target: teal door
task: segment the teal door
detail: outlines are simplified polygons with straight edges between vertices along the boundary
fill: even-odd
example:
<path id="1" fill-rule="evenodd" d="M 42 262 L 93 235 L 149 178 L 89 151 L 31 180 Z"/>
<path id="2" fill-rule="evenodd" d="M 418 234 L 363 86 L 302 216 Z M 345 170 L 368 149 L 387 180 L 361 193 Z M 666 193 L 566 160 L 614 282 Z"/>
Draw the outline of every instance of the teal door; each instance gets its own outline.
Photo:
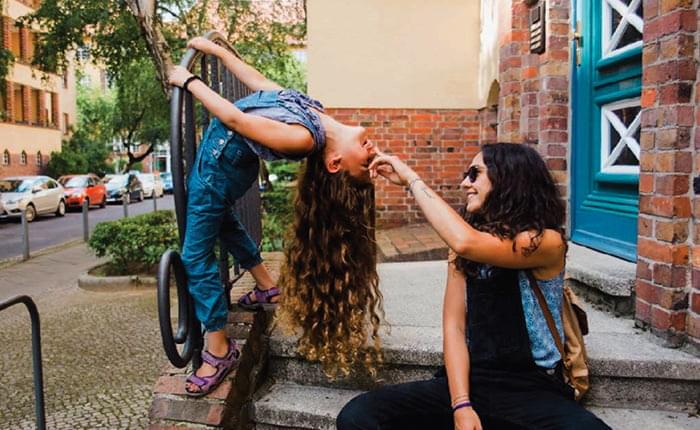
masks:
<path id="1" fill-rule="evenodd" d="M 572 44 L 572 82 L 571 237 L 574 242 L 632 261 L 636 259 L 641 110 L 640 105 L 642 69 L 641 64 L 643 23 L 642 0 L 573 0 L 575 30 L 578 36 Z"/>

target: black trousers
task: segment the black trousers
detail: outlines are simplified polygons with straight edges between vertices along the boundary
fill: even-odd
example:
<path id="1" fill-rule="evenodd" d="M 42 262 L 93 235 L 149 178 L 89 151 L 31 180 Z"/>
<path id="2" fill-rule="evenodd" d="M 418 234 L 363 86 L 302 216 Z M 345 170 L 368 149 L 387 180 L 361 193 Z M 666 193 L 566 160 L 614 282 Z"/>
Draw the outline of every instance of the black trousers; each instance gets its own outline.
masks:
<path id="1" fill-rule="evenodd" d="M 553 429 L 579 429 L 583 430 L 610 429 L 605 423 L 573 400 L 570 388 L 566 386 L 558 375 L 548 375 L 544 370 L 536 369 L 524 372 L 512 372 L 473 369 L 470 378 L 470 394 L 471 400 L 485 430 L 534 429 L 538 430 Z M 446 376 L 437 376 L 429 380 L 386 386 L 360 395 L 349 402 L 342 410 L 337 418 L 337 429 L 342 430 L 360 430 L 417 429 L 426 430 L 453 429 L 454 425 Z"/>

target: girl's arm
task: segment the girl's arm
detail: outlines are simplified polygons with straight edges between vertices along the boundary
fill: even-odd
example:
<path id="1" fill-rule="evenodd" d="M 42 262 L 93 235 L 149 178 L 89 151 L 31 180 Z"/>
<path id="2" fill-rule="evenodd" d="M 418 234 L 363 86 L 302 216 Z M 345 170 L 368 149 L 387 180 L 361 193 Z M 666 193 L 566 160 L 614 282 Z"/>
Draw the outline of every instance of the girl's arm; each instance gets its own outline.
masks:
<path id="1" fill-rule="evenodd" d="M 254 91 L 263 90 L 280 90 L 283 88 L 273 81 L 268 79 L 253 67 L 249 65 L 239 58 L 232 52 L 225 48 L 209 40 L 202 37 L 196 37 L 189 41 L 187 46 L 198 50 L 204 53 L 217 56 L 223 62 L 224 66 L 249 88 Z"/>
<path id="2" fill-rule="evenodd" d="M 314 146 L 313 138 L 310 132 L 304 127 L 296 124 L 292 125 L 259 116 L 244 113 L 233 104 L 208 87 L 205 83 L 198 79 L 188 82 L 188 89 L 194 97 L 198 99 L 212 115 L 216 116 L 226 127 L 239 133 L 244 136 L 276 151 L 291 155 L 305 154 L 311 151 Z M 178 65 L 171 71 L 169 79 L 171 84 L 181 86 L 193 74 Z"/>
<path id="3" fill-rule="evenodd" d="M 474 261 L 506 268 L 520 269 L 529 268 L 555 268 L 562 265 L 565 246 L 559 233 L 548 229 L 544 231 L 538 248 L 528 256 L 524 256 L 522 250 L 530 246 L 531 232 L 521 232 L 513 240 L 503 239 L 489 233 L 479 231 L 472 227 L 448 204 L 423 182 L 415 172 L 398 158 L 378 151 L 378 155 L 370 165 L 370 169 L 383 176 L 398 185 L 410 185 L 410 190 L 427 220 L 442 239 L 459 255 Z M 515 243 L 515 252 L 512 251 Z"/>
<path id="4" fill-rule="evenodd" d="M 458 271 L 455 262 L 456 257 L 451 250 L 448 262 L 448 268 L 447 285 L 445 293 L 443 309 L 443 343 L 444 359 L 447 372 L 449 389 L 452 405 L 470 400 L 470 383 L 469 376 L 470 368 L 469 353 L 466 342 L 465 330 L 466 322 L 465 289 L 465 279 L 462 273 Z M 480 421 L 472 407 L 457 409 L 454 415 L 456 429 L 469 429 L 480 428 Z"/>

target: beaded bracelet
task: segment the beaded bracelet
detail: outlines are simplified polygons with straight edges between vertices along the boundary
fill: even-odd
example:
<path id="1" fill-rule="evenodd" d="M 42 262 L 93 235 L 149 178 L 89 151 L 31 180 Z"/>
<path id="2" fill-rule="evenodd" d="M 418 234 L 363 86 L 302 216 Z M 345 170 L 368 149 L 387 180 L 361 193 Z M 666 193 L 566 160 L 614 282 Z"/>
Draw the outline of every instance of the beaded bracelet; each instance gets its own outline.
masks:
<path id="1" fill-rule="evenodd" d="M 462 408 L 471 407 L 472 405 L 473 404 L 469 401 L 465 401 L 456 404 L 452 406 L 453 413 Z"/>

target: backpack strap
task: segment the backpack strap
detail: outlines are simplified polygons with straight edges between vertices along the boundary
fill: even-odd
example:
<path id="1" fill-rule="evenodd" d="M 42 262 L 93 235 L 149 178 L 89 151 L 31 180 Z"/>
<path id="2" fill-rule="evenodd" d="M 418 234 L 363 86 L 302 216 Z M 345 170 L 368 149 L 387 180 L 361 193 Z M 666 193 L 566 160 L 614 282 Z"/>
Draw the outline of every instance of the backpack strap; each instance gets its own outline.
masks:
<path id="1" fill-rule="evenodd" d="M 564 346 L 556 328 L 554 320 L 544 296 L 532 271 L 528 269 L 529 270 L 525 270 L 527 276 L 531 287 L 541 308 L 548 326 L 557 348 L 559 350 L 562 360 L 564 360 L 565 356 Z"/>

